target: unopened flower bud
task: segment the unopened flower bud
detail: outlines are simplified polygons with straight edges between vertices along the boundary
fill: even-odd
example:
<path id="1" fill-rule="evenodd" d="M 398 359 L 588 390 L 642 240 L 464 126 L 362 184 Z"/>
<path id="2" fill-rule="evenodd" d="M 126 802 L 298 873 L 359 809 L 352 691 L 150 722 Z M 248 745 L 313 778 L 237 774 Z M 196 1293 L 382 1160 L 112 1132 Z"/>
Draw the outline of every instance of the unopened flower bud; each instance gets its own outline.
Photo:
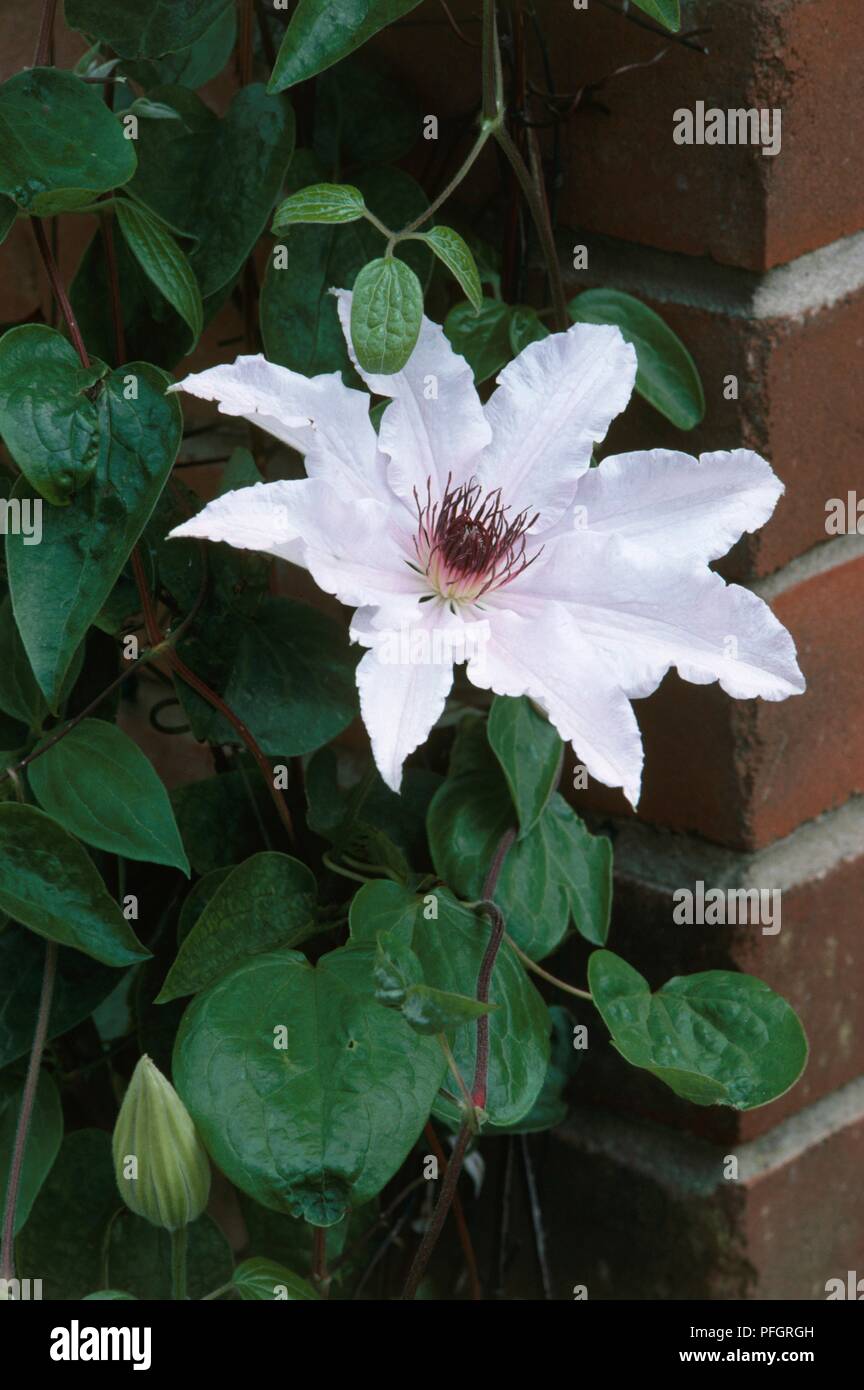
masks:
<path id="1" fill-rule="evenodd" d="M 137 1064 L 122 1104 L 113 1134 L 113 1154 L 116 1179 L 123 1200 L 132 1211 L 157 1226 L 174 1231 L 197 1219 L 206 1206 L 210 1185 L 209 1160 L 190 1116 L 174 1087 L 145 1054 Z"/>

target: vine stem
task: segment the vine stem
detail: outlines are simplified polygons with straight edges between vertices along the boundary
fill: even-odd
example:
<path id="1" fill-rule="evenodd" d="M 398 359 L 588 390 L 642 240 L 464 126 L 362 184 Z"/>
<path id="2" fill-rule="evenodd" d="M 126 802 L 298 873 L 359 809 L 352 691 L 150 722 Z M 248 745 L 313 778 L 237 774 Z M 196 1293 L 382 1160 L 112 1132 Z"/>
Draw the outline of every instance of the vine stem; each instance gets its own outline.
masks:
<path id="1" fill-rule="evenodd" d="M 58 948 L 55 942 L 47 940 L 41 992 L 34 1035 L 18 1119 L 5 1197 L 2 1239 L 0 1246 L 0 1278 L 11 1279 L 15 1277 L 14 1250 L 15 1216 L 26 1148 L 51 1010 L 56 975 Z"/>
<path id="2" fill-rule="evenodd" d="M 550 285 L 556 329 L 563 332 L 569 325 L 569 317 L 560 266 L 544 190 L 537 170 L 535 180 L 506 128 L 502 124 L 494 131 L 494 137 L 511 165 L 529 208 L 538 236 Z"/>
<path id="3" fill-rule="evenodd" d="M 443 190 L 423 212 L 410 223 L 405 226 L 395 239 L 397 241 L 410 235 L 433 215 L 449 198 L 473 166 L 491 136 L 497 128 L 495 121 L 484 121 L 482 127 L 471 149 L 459 169 Z"/>
<path id="4" fill-rule="evenodd" d="M 315 1226 L 313 1232 L 312 1280 L 321 1297 L 326 1299 L 329 1295 L 330 1277 L 327 1264 L 326 1239 L 326 1228 Z"/>
<path id="5" fill-rule="evenodd" d="M 521 949 L 511 937 L 505 933 L 505 938 L 514 952 L 526 968 L 557 988 L 576 997 L 590 1001 L 594 1000 L 590 992 L 571 985 L 552 974 L 539 965 Z"/>
<path id="6" fill-rule="evenodd" d="M 184 1301 L 188 1298 L 187 1273 L 188 1227 L 184 1226 L 171 1231 L 171 1274 L 172 1298 L 176 1301 Z"/>
<path id="7" fill-rule="evenodd" d="M 83 367 L 89 368 L 91 364 L 76 318 L 64 286 L 41 220 L 34 217 L 31 221 L 37 246 L 54 294 L 68 328 L 73 343 Z"/>
<path id="8" fill-rule="evenodd" d="M 57 4 L 57 0 L 45 0 L 42 12 L 38 37 L 33 66 L 38 67 L 43 66 L 50 62 L 53 43 L 53 33 Z"/>
<path id="9" fill-rule="evenodd" d="M 415 1296 L 454 1199 L 468 1144 L 477 1124 L 473 1115 L 460 1126 L 453 1152 L 447 1167 L 441 1191 L 429 1224 L 414 1258 L 401 1297 L 403 1301 L 412 1300 Z M 492 928 L 478 974 L 476 996 L 479 1002 L 487 1003 L 493 970 L 504 935 L 504 920 L 499 908 L 491 899 L 507 854 L 516 837 L 516 830 L 510 827 L 501 837 L 494 853 L 483 888 L 484 900 L 480 905 L 492 919 Z M 485 1105 L 488 1081 L 489 1047 L 489 1017 L 485 1013 L 477 1021 L 477 1039 L 475 1068 L 471 1092 L 475 1109 Z"/>

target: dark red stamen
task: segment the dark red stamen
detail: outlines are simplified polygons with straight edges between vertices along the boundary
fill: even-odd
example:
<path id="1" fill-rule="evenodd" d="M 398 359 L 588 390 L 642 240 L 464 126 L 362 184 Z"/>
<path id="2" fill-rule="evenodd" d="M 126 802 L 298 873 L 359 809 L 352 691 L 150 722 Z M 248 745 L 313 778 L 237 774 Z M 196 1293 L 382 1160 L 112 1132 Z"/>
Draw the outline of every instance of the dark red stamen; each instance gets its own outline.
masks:
<path id="1" fill-rule="evenodd" d="M 479 597 L 490 589 L 508 583 L 527 568 L 540 552 L 526 560 L 526 533 L 538 520 L 539 512 L 529 519 L 529 510 L 525 509 L 512 519 L 508 518 L 509 507 L 502 505 L 500 488 L 483 495 L 481 484 L 473 478 L 454 489 L 449 475 L 443 499 L 433 503 L 431 495 L 431 479 L 427 479 L 427 496 L 424 504 L 414 489 L 419 525 L 415 545 L 420 562 L 428 574 L 432 567 L 443 571 L 449 582 L 483 581 L 473 598 Z"/>

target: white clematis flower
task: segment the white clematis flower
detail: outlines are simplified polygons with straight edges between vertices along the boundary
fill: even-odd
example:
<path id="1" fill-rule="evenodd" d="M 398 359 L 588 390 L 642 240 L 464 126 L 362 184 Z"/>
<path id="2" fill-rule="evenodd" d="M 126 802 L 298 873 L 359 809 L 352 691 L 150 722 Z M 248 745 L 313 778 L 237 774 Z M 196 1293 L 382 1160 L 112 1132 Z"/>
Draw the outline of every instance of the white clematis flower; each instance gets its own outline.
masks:
<path id="1" fill-rule="evenodd" d="M 221 412 L 246 418 L 304 454 L 308 479 L 257 485 L 221 496 L 170 534 L 215 540 L 276 555 L 307 568 L 321 588 L 355 608 L 351 637 L 368 648 L 356 671 L 361 707 L 379 772 L 398 792 L 405 758 L 429 736 L 452 686 L 454 661 L 464 660 L 473 684 L 509 696 L 527 695 L 542 709 L 593 777 L 638 801 L 644 754 L 630 699 L 652 693 L 671 666 L 692 683 L 718 682 L 731 697 L 779 700 L 804 690 L 792 640 L 764 602 L 745 588 L 724 582 L 707 564 L 768 519 L 784 488 L 766 461 L 746 449 L 693 457 L 664 449 L 613 457 L 590 469 L 592 449 L 632 395 L 636 356 L 617 328 L 580 324 L 528 346 L 499 374 L 497 388 L 483 407 L 467 363 L 452 350 L 440 326 L 424 319 L 417 346 L 402 372 L 387 376 L 359 372 L 372 392 L 389 398 L 377 437 L 369 417 L 369 396 L 345 386 L 338 372 L 309 379 L 254 355 L 192 375 L 173 388 L 220 403 Z M 339 312 L 350 351 L 350 294 L 338 290 Z"/>

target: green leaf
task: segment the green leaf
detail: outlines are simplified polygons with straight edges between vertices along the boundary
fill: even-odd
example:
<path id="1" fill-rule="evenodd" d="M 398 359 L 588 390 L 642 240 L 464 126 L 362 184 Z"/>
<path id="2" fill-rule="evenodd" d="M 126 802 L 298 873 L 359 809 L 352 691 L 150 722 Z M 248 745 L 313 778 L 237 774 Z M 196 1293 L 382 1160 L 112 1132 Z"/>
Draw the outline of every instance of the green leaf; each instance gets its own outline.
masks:
<path id="1" fill-rule="evenodd" d="M 233 1283 L 243 1301 L 282 1301 L 319 1300 L 320 1296 L 307 1281 L 273 1260 L 257 1257 L 245 1260 L 234 1269 Z"/>
<path id="2" fill-rule="evenodd" d="M 556 730 L 525 696 L 517 698 L 497 696 L 493 701 L 487 725 L 487 739 L 503 770 L 519 820 L 521 837 L 530 831 L 541 815 L 555 788 L 562 760 L 563 744 Z"/>
<path id="3" fill-rule="evenodd" d="M 43 940 L 26 928 L 9 923 L 0 933 L 0 1068 L 29 1052 L 32 1046 L 34 1023 L 38 1011 L 46 949 Z M 117 987 L 118 977 L 114 969 L 96 963 L 76 950 L 61 948 L 57 954 L 57 971 L 48 1031 L 49 1040 L 61 1036 L 89 1016 Z"/>
<path id="4" fill-rule="evenodd" d="M 110 1289 L 104 1289 L 86 1295 L 82 1301 L 138 1301 L 134 1295 L 121 1291 Z"/>
<path id="5" fill-rule="evenodd" d="M 126 241 L 145 274 L 187 323 L 192 333 L 189 351 L 195 346 L 203 328 L 203 306 L 198 283 L 189 261 L 171 234 L 147 209 L 126 199 L 117 199 L 116 204 L 117 219 Z"/>
<path id="6" fill-rule="evenodd" d="M 157 59 L 123 60 L 120 71 L 145 89 L 171 84 L 179 84 L 192 90 L 199 88 L 221 72 L 228 62 L 236 43 L 236 10 L 229 0 L 227 7 L 202 35 L 187 47 Z"/>
<path id="7" fill-rule="evenodd" d="M 455 277 L 474 309 L 480 311 L 483 304 L 482 288 L 479 273 L 470 248 L 461 236 L 450 227 L 438 225 L 420 238 L 432 248 L 436 255 Z"/>
<path id="8" fill-rule="evenodd" d="M 263 1205 L 304 1218 L 317 1227 L 335 1225 L 351 1208 L 373 1198 L 398 1169 L 422 1130 L 443 1074 L 444 1060 L 434 1039 L 421 1037 L 394 1011 L 381 1008 L 374 1000 L 370 948 L 348 947 L 325 954 L 314 969 L 300 954 L 287 950 L 251 958 L 194 1000 L 183 1018 L 174 1053 L 174 1081 L 216 1163 L 234 1184 Z"/>
<path id="9" fill-rule="evenodd" d="M 606 943 L 611 905 L 612 855 L 609 839 L 591 835 L 559 793 L 554 793 L 532 829 L 511 845 L 493 897 L 504 913 L 509 935 L 532 959 L 539 960 L 559 947 L 572 920 L 580 934 L 597 946 Z M 461 897 L 471 900 L 481 897 L 485 876 L 502 834 L 514 822 L 507 786 L 499 769 L 474 771 L 448 779 L 435 795 L 428 816 L 429 843 L 436 872 Z"/>
<path id="10" fill-rule="evenodd" d="M 48 1175 L 60 1149 L 63 1136 L 63 1117 L 59 1094 L 51 1076 L 43 1070 L 39 1077 L 26 1145 L 16 1208 L 14 1228 L 16 1235 L 25 1223 L 39 1191 Z M 6 1192 L 24 1086 L 24 1076 L 3 1071 L 0 1075 L 0 1192 Z"/>
<path id="11" fill-rule="evenodd" d="M 68 1134 L 18 1239 L 16 1250 L 19 1276 L 43 1279 L 43 1297 L 47 1300 L 79 1300 L 104 1283 L 102 1267 L 102 1244 L 112 1215 L 120 1205 L 113 1168 L 110 1134 L 100 1130 L 82 1129 Z"/>
<path id="12" fill-rule="evenodd" d="M 765 1104 L 788 1091 L 804 1070 L 808 1051 L 805 1033 L 792 1007 L 763 982 L 746 974 L 716 970 L 671 979 L 652 995 L 643 976 L 614 953 L 596 950 L 589 959 L 588 978 L 593 1000 L 610 1031 L 615 1047 L 632 1065 L 646 1069 L 687 1100 L 700 1105 L 725 1104 L 745 1111 Z"/>
<path id="13" fill-rule="evenodd" d="M 334 286 L 350 289 L 368 261 L 381 254 L 386 244 L 378 230 L 365 219 L 340 226 L 294 226 L 282 235 L 281 244 L 270 258 L 261 296 L 260 315 L 265 350 L 269 359 L 309 376 L 340 369 L 357 382 L 339 321 L 335 297 L 328 292 Z M 403 170 L 383 167 L 356 173 L 355 182 L 370 210 L 387 225 L 399 228 L 423 213 L 429 203 L 421 187 Z M 420 240 L 403 243 L 405 259 L 423 283 L 429 277 L 433 255 Z"/>
<path id="14" fill-rule="evenodd" d="M 407 362 L 417 342 L 423 314 L 423 291 L 417 276 L 405 262 L 391 256 L 385 256 L 368 263 L 358 275 L 354 287 L 351 309 L 351 339 L 361 368 L 370 373 L 390 375 L 399 372 Z"/>
<path id="15" fill-rule="evenodd" d="M 411 948 L 410 943 L 397 930 L 394 934 L 388 929 L 378 934 L 373 969 L 376 1000 L 384 1006 L 401 1008 L 411 987 L 422 982 L 422 966 Z"/>
<path id="16" fill-rule="evenodd" d="M 232 0 L 149 0 L 142 4 L 140 0 L 65 0 L 65 15 L 68 26 L 98 40 L 123 58 L 155 58 L 182 50 L 199 40 L 232 4 Z"/>
<path id="17" fill-rule="evenodd" d="M 355 186 L 347 184 L 338 185 L 322 183 L 308 186 L 293 194 L 281 203 L 274 214 L 272 229 L 275 234 L 294 223 L 319 223 L 323 224 L 352 222 L 364 216 L 365 204 L 362 193 Z"/>
<path id="18" fill-rule="evenodd" d="M 143 1300 L 164 1302 L 172 1298 L 171 1267 L 171 1234 L 123 1208 L 111 1222 L 105 1249 L 106 1276 L 112 1284 L 128 1289 L 131 1296 Z M 229 1283 L 232 1277 L 233 1256 L 226 1237 L 212 1219 L 205 1215 L 186 1227 L 188 1244 L 187 1261 L 190 1299 L 199 1300 L 214 1289 Z"/>
<path id="19" fill-rule="evenodd" d="M 97 401 L 99 451 L 92 482 L 64 508 L 43 508 L 43 533 L 36 565 L 23 536 L 10 532 L 5 541 L 11 595 L 16 621 L 35 676 L 54 711 L 71 661 L 88 628 L 104 604 L 153 509 L 175 459 L 181 436 L 181 415 L 176 397 L 164 395 L 170 378 L 147 364 L 131 363 L 105 376 Z M 20 478 L 12 495 L 20 501 L 35 500 L 33 490 Z"/>
<path id="20" fill-rule="evenodd" d="M 475 383 L 480 384 L 498 373 L 513 355 L 509 335 L 511 312 L 509 306 L 495 299 L 483 299 L 478 313 L 470 304 L 457 304 L 448 314 L 444 323 L 444 331 L 455 351 L 466 359 L 474 373 Z"/>
<path id="21" fill-rule="evenodd" d="M 676 32 L 680 29 L 680 0 L 634 0 L 637 5 L 652 18 L 658 21 L 671 31 Z"/>
<path id="22" fill-rule="evenodd" d="M 318 610 L 279 596 L 265 599 L 250 618 L 237 613 L 213 627 L 196 621 L 194 635 L 180 644 L 180 652 L 203 679 L 208 680 L 250 730 L 265 754 L 285 757 L 311 752 L 339 734 L 355 717 L 357 706 L 354 670 L 358 654 L 351 650 L 342 626 Z M 217 743 L 240 743 L 235 729 L 178 680 L 178 691 L 191 719 L 196 736 Z"/>
<path id="23" fill-rule="evenodd" d="M 547 1008 L 552 1034 L 549 1064 L 542 1088 L 532 1108 L 521 1120 L 510 1126 L 489 1126 L 489 1135 L 501 1133 L 537 1133 L 557 1127 L 566 1119 L 568 1108 L 564 1093 L 570 1080 L 577 1070 L 584 1054 L 573 1046 L 573 1021 L 568 1011 L 560 1006 L 554 1005 Z"/>
<path id="24" fill-rule="evenodd" d="M 136 150 L 102 99 L 97 85 L 88 85 L 72 73 L 56 68 L 31 68 L 18 73 L 0 86 L 0 193 L 12 199 L 18 208 L 30 215 L 45 217 L 91 204 L 99 194 L 126 184 L 135 174 Z"/>
<path id="25" fill-rule="evenodd" d="M 509 337 L 512 354 L 516 356 L 529 344 L 549 336 L 549 331 L 542 322 L 534 309 L 528 306 L 518 305 L 511 307 L 509 329 Z"/>
<path id="26" fill-rule="evenodd" d="M 637 354 L 636 390 L 658 411 L 680 429 L 691 429 L 702 420 L 705 410 L 704 392 L 697 368 L 687 348 L 659 315 L 631 295 L 618 291 L 600 289 L 585 291 L 569 302 L 569 310 L 574 322 L 618 325 L 625 340 L 633 344 Z"/>
<path id="27" fill-rule="evenodd" d="M 418 898 L 404 887 L 389 880 L 380 880 L 366 883 L 354 896 L 349 911 L 349 921 L 352 944 L 374 946 L 382 932 L 388 935 L 391 942 L 397 940 L 410 947 L 413 936 L 418 906 Z"/>
<path id="28" fill-rule="evenodd" d="M 154 88 L 147 96 L 177 109 L 181 121 L 142 121 L 137 137 L 138 171 L 128 190 L 173 230 L 198 241 L 189 258 L 205 299 L 223 288 L 235 277 L 267 224 L 294 150 L 295 127 L 293 114 L 288 98 L 268 96 L 261 84 L 248 84 L 238 92 L 221 120 L 195 94 L 180 86 Z"/>
<path id="29" fill-rule="evenodd" d="M 507 942 L 503 943 L 497 957 L 490 986 L 489 1003 L 499 1006 L 489 1016 L 489 1073 L 486 1111 L 491 1122 L 502 1125 L 513 1124 L 527 1114 L 536 1101 L 545 1078 L 549 1055 L 549 1044 L 546 1006 Z M 434 989 L 469 997 L 476 995 L 476 984 L 491 930 L 488 919 L 464 908 L 445 890 L 437 890 L 418 902 L 413 947 L 421 962 L 425 979 Z M 476 1029 L 461 1027 L 451 1034 L 451 1046 L 461 1074 L 470 1087 L 476 1061 Z M 459 1123 L 459 1111 L 451 1101 L 438 1100 L 434 1112 L 451 1123 Z M 430 897 L 437 902 L 438 918 L 427 917 Z"/>
<path id="30" fill-rule="evenodd" d="M 278 852 L 261 852 L 234 869 L 216 889 L 182 945 L 156 1002 L 163 1003 L 205 988 L 249 956 L 287 946 L 295 946 L 318 930 L 316 915 L 316 882 L 310 870 L 300 861 Z"/>
<path id="31" fill-rule="evenodd" d="M 417 142 L 422 126 L 422 114 L 417 94 L 388 68 L 369 58 L 368 51 L 343 61 L 328 70 L 315 84 L 315 106 L 312 144 L 314 151 L 328 170 L 358 166 L 383 165 L 403 158 Z M 393 226 L 405 225 L 412 218 L 407 218 Z"/>
<path id="32" fill-rule="evenodd" d="M 4 654 L 0 665 L 0 710 L 34 730 L 40 729 L 49 712 L 44 696 L 35 679 L 15 623 L 10 599 L 7 595 L 0 604 L 0 650 Z M 84 657 L 83 643 L 75 654 L 60 696 L 61 705 L 65 701 L 80 673 Z"/>
<path id="33" fill-rule="evenodd" d="M 280 843 L 284 832 L 269 793 L 258 770 L 245 768 L 180 786 L 172 791 L 171 798 L 181 836 L 193 869 L 198 874 L 206 875 L 217 869 L 234 866 L 259 850 L 262 843 Z"/>
<path id="34" fill-rule="evenodd" d="M 178 947 L 183 944 L 218 888 L 233 871 L 232 866 L 225 866 L 210 871 L 195 883 L 184 900 L 177 922 L 177 937 Z"/>
<path id="35" fill-rule="evenodd" d="M 278 53 L 268 87 L 270 92 L 279 92 L 324 70 L 353 52 L 380 30 L 416 7 L 420 0 L 300 0 L 287 29 Z"/>
<path id="36" fill-rule="evenodd" d="M 131 738 L 115 725 L 96 719 L 85 719 L 28 767 L 28 781 L 41 808 L 75 836 L 96 847 L 127 858 L 176 867 L 189 876 L 189 866 L 167 792 L 151 763 Z"/>
<path id="37" fill-rule="evenodd" d="M 61 507 L 90 482 L 97 465 L 99 446 L 99 411 L 92 394 L 107 370 L 101 362 L 84 370 L 74 348 L 60 333 L 46 326 L 32 324 L 11 329 L 0 338 L 0 433 L 15 460 L 32 486 L 48 501 Z"/>
<path id="38" fill-rule="evenodd" d="M 309 827 L 329 841 L 341 852 L 374 864 L 373 853 L 383 854 L 388 865 L 403 876 L 406 863 L 425 861 L 428 857 L 425 828 L 428 806 L 442 779 L 438 774 L 422 768 L 406 769 L 399 795 L 386 786 L 373 766 L 369 766 L 358 781 L 356 767 L 348 757 L 342 758 L 350 785 L 341 785 L 339 773 L 340 759 L 335 748 L 330 746 L 321 749 L 311 758 L 306 769 L 305 785 Z"/>
<path id="39" fill-rule="evenodd" d="M 494 1004 L 487 1004 L 464 995 L 440 990 L 425 984 L 416 984 L 408 989 L 401 1007 L 402 1015 L 415 1030 L 422 1034 L 437 1034 L 474 1022 L 480 1017 L 494 1012 L 499 1006 Z"/>
<path id="40" fill-rule="evenodd" d="M 145 959 L 151 954 L 143 947 L 106 889 L 97 870 L 83 848 L 65 830 L 37 808 L 15 802 L 0 804 L 0 909 L 35 932 L 62 945 L 69 945 L 108 965 L 123 966 Z"/>

